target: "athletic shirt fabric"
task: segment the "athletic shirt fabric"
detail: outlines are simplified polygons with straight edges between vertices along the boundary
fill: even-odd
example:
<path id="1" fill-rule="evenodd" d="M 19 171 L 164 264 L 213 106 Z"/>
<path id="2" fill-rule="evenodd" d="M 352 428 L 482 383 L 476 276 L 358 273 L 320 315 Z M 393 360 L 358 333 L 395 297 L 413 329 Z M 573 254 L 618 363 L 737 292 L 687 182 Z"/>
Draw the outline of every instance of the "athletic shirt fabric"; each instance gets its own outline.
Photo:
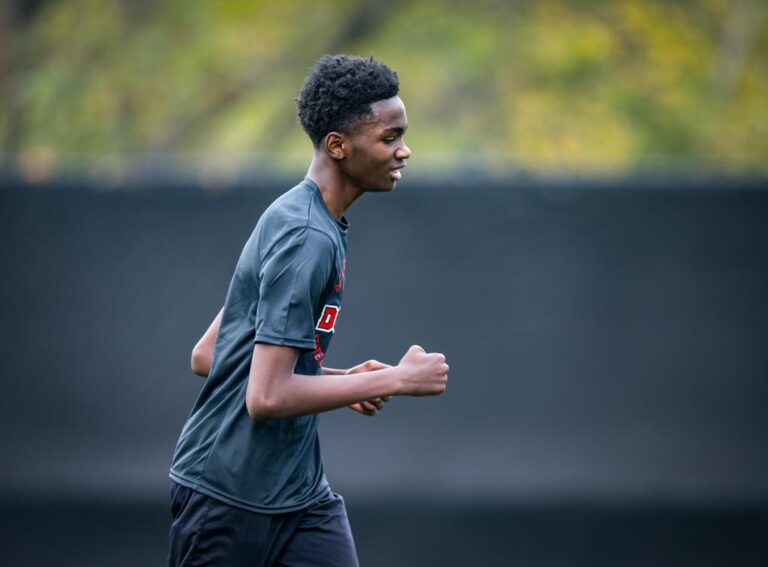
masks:
<path id="1" fill-rule="evenodd" d="M 308 507 L 326 495 L 330 489 L 323 470 L 315 415 L 285 418 L 255 422 L 247 412 L 245 399 L 254 342 L 295 347 L 301 350 L 294 373 L 318 376 L 330 342 L 341 303 L 346 262 L 346 218 L 340 221 L 331 215 L 316 184 L 306 177 L 302 182 L 272 203 L 262 215 L 241 254 L 226 297 L 210 373 L 183 429 L 174 454 L 169 477 L 178 483 L 234 506 L 263 513 L 283 513 Z"/>

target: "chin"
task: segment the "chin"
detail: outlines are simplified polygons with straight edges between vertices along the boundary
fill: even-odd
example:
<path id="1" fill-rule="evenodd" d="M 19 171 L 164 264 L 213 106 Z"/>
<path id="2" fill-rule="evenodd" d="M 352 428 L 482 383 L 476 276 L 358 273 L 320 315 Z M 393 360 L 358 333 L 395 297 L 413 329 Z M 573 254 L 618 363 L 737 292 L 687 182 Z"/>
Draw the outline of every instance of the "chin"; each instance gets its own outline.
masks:
<path id="1" fill-rule="evenodd" d="M 376 186 L 372 185 L 365 191 L 370 192 L 393 192 L 396 187 L 397 182 L 392 180 L 389 184 L 385 185 L 378 185 Z"/>

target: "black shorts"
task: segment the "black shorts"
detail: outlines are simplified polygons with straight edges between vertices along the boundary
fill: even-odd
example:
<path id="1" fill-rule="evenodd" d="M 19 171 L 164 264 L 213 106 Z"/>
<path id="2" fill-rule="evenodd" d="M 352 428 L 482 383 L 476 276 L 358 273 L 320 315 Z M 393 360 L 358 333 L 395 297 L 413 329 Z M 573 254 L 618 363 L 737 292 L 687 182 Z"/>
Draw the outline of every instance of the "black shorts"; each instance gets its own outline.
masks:
<path id="1" fill-rule="evenodd" d="M 172 523 L 170 531 L 170 549 L 167 561 L 167 567 L 215 566 L 220 567 L 237 566 L 262 567 L 281 566 L 288 567 L 309 566 L 358 567 L 358 562 L 355 547 L 343 500 L 340 495 L 332 493 L 307 509 L 283 514 L 262 514 L 234 507 L 171 481 L 171 505 Z"/>

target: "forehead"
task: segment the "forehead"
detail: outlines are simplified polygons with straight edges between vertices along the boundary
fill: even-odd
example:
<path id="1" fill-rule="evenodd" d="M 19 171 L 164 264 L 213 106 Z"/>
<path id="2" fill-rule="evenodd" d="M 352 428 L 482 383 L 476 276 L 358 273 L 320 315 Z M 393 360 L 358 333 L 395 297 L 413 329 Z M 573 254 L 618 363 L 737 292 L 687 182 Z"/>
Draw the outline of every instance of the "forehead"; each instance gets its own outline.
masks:
<path id="1" fill-rule="evenodd" d="M 384 129 L 393 128 L 398 128 L 403 129 L 407 128 L 407 120 L 405 106 L 399 96 L 395 96 L 388 99 L 377 101 L 371 104 L 372 116 L 362 121 L 360 125 L 366 128 Z"/>

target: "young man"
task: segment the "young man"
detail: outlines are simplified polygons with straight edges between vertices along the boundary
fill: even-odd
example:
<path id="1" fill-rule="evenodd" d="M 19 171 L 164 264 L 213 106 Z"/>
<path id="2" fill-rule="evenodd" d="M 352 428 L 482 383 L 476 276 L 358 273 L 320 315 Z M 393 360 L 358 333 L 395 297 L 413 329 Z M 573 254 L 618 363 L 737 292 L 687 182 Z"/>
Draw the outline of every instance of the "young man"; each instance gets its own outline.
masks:
<path id="1" fill-rule="evenodd" d="M 348 406 L 365 415 L 375 415 L 392 395 L 438 395 L 446 389 L 448 368 L 443 355 L 412 346 L 395 367 L 371 360 L 344 371 L 322 367 L 339 313 L 345 283 L 347 222 L 343 214 L 363 192 L 392 192 L 411 153 L 403 139 L 408 124 L 396 73 L 378 61 L 342 55 L 321 57 L 307 77 L 297 100 L 300 122 L 314 144 L 313 158 L 305 179 L 274 202 L 263 214 L 240 256 L 223 308 L 192 352 L 193 371 L 208 377 L 180 436 L 171 467 L 173 518 L 168 565 L 356 566 L 358 561 L 342 498 L 331 491 L 322 469 L 315 414 Z"/>

